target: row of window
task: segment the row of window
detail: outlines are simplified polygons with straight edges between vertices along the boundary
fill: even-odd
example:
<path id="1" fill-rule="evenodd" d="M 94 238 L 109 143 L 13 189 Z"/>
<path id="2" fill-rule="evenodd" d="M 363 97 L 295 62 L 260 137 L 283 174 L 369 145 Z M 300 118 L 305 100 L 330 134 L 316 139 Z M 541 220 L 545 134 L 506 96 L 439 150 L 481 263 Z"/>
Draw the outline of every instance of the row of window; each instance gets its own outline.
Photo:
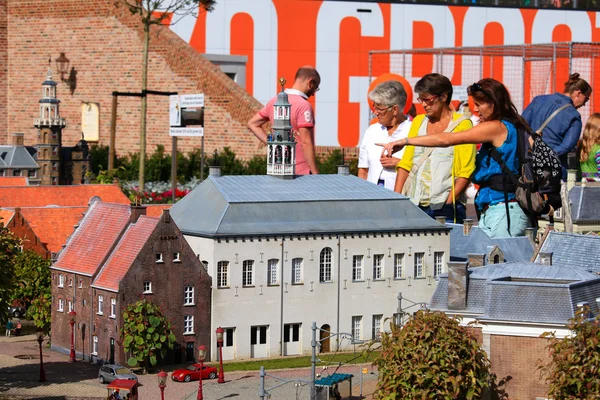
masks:
<path id="1" fill-rule="evenodd" d="M 27 170 L 24 171 L 20 169 L 12 169 L 12 176 L 15 177 L 25 176 L 31 178 L 36 178 L 37 174 L 37 172 L 35 169 Z M 3 176 L 8 176 L 7 173 L 10 169 L 0 169 L 0 176 L 5 177 Z"/>
<path id="2" fill-rule="evenodd" d="M 332 250 L 328 247 L 321 250 L 319 265 L 319 282 L 324 283 L 333 282 L 333 272 Z M 255 260 L 243 260 L 242 265 L 242 287 L 251 287 L 255 285 Z M 372 258 L 372 280 L 385 280 L 385 254 L 374 254 Z M 364 255 L 354 255 L 352 263 L 352 281 L 364 281 L 366 275 L 364 259 Z M 229 287 L 229 280 L 230 274 L 228 261 L 218 261 L 217 266 L 217 287 L 222 288 Z M 279 259 L 268 259 L 267 264 L 267 285 L 279 285 Z M 396 253 L 393 257 L 393 279 L 402 279 L 406 277 L 404 253 Z M 293 258 L 291 265 L 291 284 L 299 284 L 303 283 L 303 258 Z M 425 253 L 417 252 L 414 255 L 413 276 L 417 278 L 425 277 Z M 434 252 L 433 275 L 437 276 L 442 273 L 444 258 L 444 252 Z"/>
<path id="3" fill-rule="evenodd" d="M 155 257 L 156 264 L 157 263 L 164 263 L 163 254 L 162 252 L 156 252 Z M 180 253 L 178 252 L 173 252 L 172 255 L 172 261 L 175 262 L 181 262 L 180 255 Z"/>
<path id="4" fill-rule="evenodd" d="M 194 297 L 195 291 L 194 286 L 185 286 L 184 289 L 184 305 L 195 305 Z M 143 294 L 153 294 L 152 287 L 152 282 L 150 281 L 144 281 L 143 284 Z"/>

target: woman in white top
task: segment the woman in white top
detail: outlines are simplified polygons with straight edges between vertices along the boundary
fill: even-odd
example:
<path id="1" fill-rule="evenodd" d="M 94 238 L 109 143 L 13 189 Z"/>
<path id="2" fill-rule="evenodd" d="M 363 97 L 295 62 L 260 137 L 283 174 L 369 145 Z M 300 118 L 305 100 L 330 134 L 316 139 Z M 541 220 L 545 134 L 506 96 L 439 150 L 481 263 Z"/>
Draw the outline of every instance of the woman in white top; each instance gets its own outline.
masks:
<path id="1" fill-rule="evenodd" d="M 381 147 L 375 143 L 387 143 L 396 141 L 407 137 L 411 124 L 403 113 L 407 99 L 407 94 L 402 84 L 396 81 L 390 80 L 377 85 L 367 96 L 374 102 L 374 112 L 378 119 L 377 123 L 371 125 L 366 131 L 361 141 L 358 164 L 358 177 L 392 190 L 396 180 L 396 167 L 402 156 L 403 150 L 396 152 L 390 157 L 382 157 Z"/>

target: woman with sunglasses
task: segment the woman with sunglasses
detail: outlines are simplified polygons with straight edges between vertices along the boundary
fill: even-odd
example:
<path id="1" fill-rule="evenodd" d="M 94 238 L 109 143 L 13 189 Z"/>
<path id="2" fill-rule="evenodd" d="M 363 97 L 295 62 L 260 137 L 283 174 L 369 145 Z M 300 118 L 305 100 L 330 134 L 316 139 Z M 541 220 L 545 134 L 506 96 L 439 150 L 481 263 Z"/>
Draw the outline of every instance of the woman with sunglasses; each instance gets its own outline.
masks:
<path id="1" fill-rule="evenodd" d="M 410 197 L 411 201 L 433 218 L 443 216 L 450 222 L 462 223 L 466 215 L 466 197 L 465 192 L 469 183 L 469 179 L 475 168 L 476 146 L 469 144 L 443 148 L 437 148 L 429 151 L 421 147 L 408 146 L 398 164 L 396 181 L 394 190 Z M 472 122 L 454 111 L 450 106 L 453 90 L 450 80 L 441 74 L 427 74 L 416 83 L 415 88 L 419 102 L 424 106 L 425 114 L 416 116 L 412 123 L 408 138 L 424 137 L 441 133 L 446 131 L 459 132 L 472 128 Z M 395 143 L 403 143 L 405 139 L 401 139 Z M 406 184 L 409 178 L 412 184 Z"/>
<path id="2" fill-rule="evenodd" d="M 468 92 L 474 101 L 474 113 L 478 114 L 481 122 L 474 128 L 460 132 L 448 133 L 439 133 L 402 140 L 384 145 L 384 151 L 398 150 L 406 146 L 425 147 L 439 147 L 444 148 L 457 145 L 483 143 L 482 147 L 477 155 L 473 181 L 481 186 L 475 201 L 476 206 L 480 212 L 479 227 L 492 238 L 524 235 L 528 222 L 528 218 L 515 200 L 514 193 L 508 193 L 508 208 L 505 202 L 504 192 L 495 190 L 486 185 L 494 177 L 502 174 L 502 167 L 489 155 L 493 147 L 497 149 L 506 165 L 516 175 L 518 171 L 517 148 L 517 130 L 531 131 L 526 122 L 518 113 L 505 86 L 500 82 L 490 78 L 485 78 L 469 87 Z M 508 223 L 507 208 L 511 224 Z"/>

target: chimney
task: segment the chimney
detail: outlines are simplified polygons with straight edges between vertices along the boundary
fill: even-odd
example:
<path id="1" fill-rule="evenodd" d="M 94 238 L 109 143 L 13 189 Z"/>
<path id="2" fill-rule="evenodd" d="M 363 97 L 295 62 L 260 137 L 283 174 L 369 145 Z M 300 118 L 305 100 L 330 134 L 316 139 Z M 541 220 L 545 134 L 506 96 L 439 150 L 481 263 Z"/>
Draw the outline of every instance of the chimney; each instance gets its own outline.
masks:
<path id="1" fill-rule="evenodd" d="M 442 216 L 437 216 L 436 215 L 435 220 L 438 222 L 443 225 L 445 225 L 446 221 L 446 217 Z"/>
<path id="2" fill-rule="evenodd" d="M 350 175 L 349 166 L 345 165 L 338 165 L 337 170 L 339 175 L 343 175 L 347 176 Z"/>
<path id="3" fill-rule="evenodd" d="M 221 171 L 221 166 L 209 166 L 209 176 L 211 176 L 215 178 L 218 178 L 222 176 Z"/>
<path id="4" fill-rule="evenodd" d="M 552 266 L 552 260 L 553 252 L 539 252 L 538 259 L 538 261 L 541 265 Z"/>
<path id="5" fill-rule="evenodd" d="M 530 227 L 529 227 L 525 229 L 525 234 L 529 240 L 532 247 L 533 248 L 535 249 L 537 244 L 535 239 L 536 237 L 536 228 Z"/>
<path id="6" fill-rule="evenodd" d="M 469 266 L 472 267 L 481 267 L 486 265 L 486 256 L 485 254 L 477 253 L 469 253 L 467 254 Z"/>
<path id="7" fill-rule="evenodd" d="M 146 207 L 144 206 L 133 205 L 131 206 L 130 207 L 131 211 L 130 218 L 130 223 L 136 223 L 140 216 L 142 215 L 146 215 Z"/>
<path id="8" fill-rule="evenodd" d="M 171 221 L 170 213 L 168 209 L 163 209 L 162 214 L 162 218 L 164 223 L 170 223 Z"/>
<path id="9" fill-rule="evenodd" d="M 24 146 L 24 133 L 13 133 L 12 136 L 12 145 L 15 146 Z"/>
<path id="10" fill-rule="evenodd" d="M 466 309 L 467 301 L 468 279 L 468 268 L 469 264 L 466 262 L 448 262 L 448 310 L 462 310 Z"/>
<path id="11" fill-rule="evenodd" d="M 468 236 L 473 226 L 473 220 L 471 219 L 464 219 L 463 222 L 463 234 L 464 236 Z"/>

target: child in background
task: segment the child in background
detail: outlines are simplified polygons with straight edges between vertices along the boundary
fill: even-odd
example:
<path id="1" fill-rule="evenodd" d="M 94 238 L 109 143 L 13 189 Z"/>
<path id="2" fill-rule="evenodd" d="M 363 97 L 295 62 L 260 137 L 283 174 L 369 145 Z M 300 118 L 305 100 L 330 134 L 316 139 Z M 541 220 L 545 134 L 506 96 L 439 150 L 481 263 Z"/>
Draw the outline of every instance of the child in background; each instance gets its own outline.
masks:
<path id="1" fill-rule="evenodd" d="M 580 166 L 582 174 L 582 180 L 591 182 L 595 181 L 600 182 L 600 113 L 593 113 L 589 118 L 584 129 L 582 138 L 581 147 L 579 153 Z"/>

